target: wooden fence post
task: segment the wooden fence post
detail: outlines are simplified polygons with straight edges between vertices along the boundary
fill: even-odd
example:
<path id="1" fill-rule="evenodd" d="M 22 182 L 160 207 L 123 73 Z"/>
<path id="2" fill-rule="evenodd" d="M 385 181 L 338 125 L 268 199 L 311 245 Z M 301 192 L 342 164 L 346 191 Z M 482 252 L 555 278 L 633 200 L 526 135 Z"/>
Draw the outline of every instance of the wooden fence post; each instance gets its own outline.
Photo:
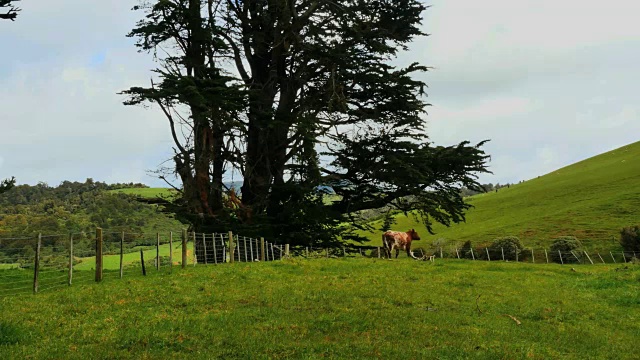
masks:
<path id="1" fill-rule="evenodd" d="M 440 251 L 440 257 L 442 260 L 443 256 L 443 251 L 441 245 L 439 249 Z"/>
<path id="2" fill-rule="evenodd" d="M 571 251 L 572 255 L 580 262 L 578 263 L 582 263 L 582 262 L 573 251 L 572 249 Z"/>
<path id="3" fill-rule="evenodd" d="M 532 263 L 535 263 L 535 260 L 534 251 L 535 250 L 531 249 L 532 259 Z"/>
<path id="4" fill-rule="evenodd" d="M 290 254 L 290 246 L 289 244 L 285 244 L 285 257 L 288 258 L 289 258 Z"/>
<path id="5" fill-rule="evenodd" d="M 502 246 L 501 248 L 502 260 L 505 261 L 504 253 L 504 249 Z"/>
<path id="6" fill-rule="evenodd" d="M 626 257 L 624 251 L 622 252 L 624 263 L 626 263 L 627 262 Z"/>
<path id="7" fill-rule="evenodd" d="M 197 262 L 196 245 L 196 234 L 194 230 L 193 234 L 192 239 L 193 237 L 193 261 L 194 267 L 196 266 Z"/>
<path id="8" fill-rule="evenodd" d="M 562 266 L 564 263 L 563 262 L 562 255 L 560 250 L 558 250 L 559 255 L 561 262 Z"/>
<path id="9" fill-rule="evenodd" d="M 584 255 L 585 254 L 592 265 L 594 264 L 592 260 L 586 251 L 584 251 Z"/>
<path id="10" fill-rule="evenodd" d="M 546 248 L 544 249 L 545 253 L 546 263 L 550 263 L 549 262 L 548 256 Z"/>
<path id="11" fill-rule="evenodd" d="M 515 251 L 515 257 L 516 257 L 515 261 L 518 262 L 519 260 L 519 249 L 516 247 L 514 251 Z"/>
<path id="12" fill-rule="evenodd" d="M 601 260 L 603 264 L 604 262 L 605 264 L 605 262 L 602 257 L 598 252 L 597 254 Z"/>
<path id="13" fill-rule="evenodd" d="M 228 232 L 229 240 L 230 258 L 230 263 L 233 263 L 234 261 L 235 249 L 235 244 L 232 231 L 230 231 Z"/>
<path id="14" fill-rule="evenodd" d="M 36 293 L 38 292 L 38 284 L 39 266 L 39 262 L 41 246 L 41 242 L 42 236 L 39 232 L 38 237 L 34 262 L 34 273 L 33 288 L 33 292 Z"/>
<path id="15" fill-rule="evenodd" d="M 186 268 L 187 258 L 187 230 L 183 228 L 182 233 L 182 268 L 184 269 Z"/>
<path id="16" fill-rule="evenodd" d="M 328 248 L 325 248 L 326 256 L 326 258 L 329 258 L 329 252 Z"/>
<path id="17" fill-rule="evenodd" d="M 142 269 L 142 273 L 145 277 L 146 275 L 146 271 L 144 259 L 144 254 L 142 249 L 141 248 L 140 253 Z"/>
<path id="18" fill-rule="evenodd" d="M 98 282 L 102 281 L 103 273 L 103 239 L 102 228 L 96 228 L 96 250 L 95 248 L 96 256 L 95 282 Z"/>
<path id="19" fill-rule="evenodd" d="M 616 263 L 615 257 L 613 255 L 611 251 L 610 254 L 612 258 L 614 263 Z"/>
<path id="20" fill-rule="evenodd" d="M 216 240 L 216 234 L 214 233 L 212 233 L 212 239 L 214 258 L 214 264 L 217 264 L 217 255 Z M 225 259 L 223 259 L 223 262 L 227 260 Z M 222 240 L 222 236 L 221 234 L 221 238 Z M 223 247 L 224 249 L 224 244 Z M 224 255 L 224 252 L 223 253 Z"/>
<path id="21" fill-rule="evenodd" d="M 121 235 L 120 244 L 120 279 L 124 278 L 123 277 L 123 245 L 125 236 L 125 232 L 123 231 Z"/>
<path id="22" fill-rule="evenodd" d="M 490 261 L 490 257 L 489 253 L 488 248 L 485 248 L 487 255 L 489 263 L 491 260 Z"/>
<path id="23" fill-rule="evenodd" d="M 455 248 L 456 254 L 458 259 L 460 259 L 460 256 L 457 248 Z"/>
<path id="24" fill-rule="evenodd" d="M 73 234 L 70 234 L 69 251 L 69 261 L 68 280 L 68 285 L 70 286 L 72 285 L 73 269 Z"/>
<path id="25" fill-rule="evenodd" d="M 472 259 L 475 260 L 475 256 L 472 248 L 470 248 L 472 256 Z"/>
<path id="26" fill-rule="evenodd" d="M 206 248 L 207 250 L 206 243 L 206 237 L 204 231 L 202 234 L 203 254 L 204 253 L 203 259 L 204 257 L 204 264 L 207 265 L 208 265 L 207 253 Z"/>
<path id="27" fill-rule="evenodd" d="M 156 270 L 159 270 L 160 266 L 159 248 L 160 244 L 160 237 L 159 233 L 157 233 L 156 250 Z"/>
<path id="28" fill-rule="evenodd" d="M 243 242 L 244 250 L 245 262 L 249 261 L 248 260 L 247 249 L 248 249 L 247 244 L 247 238 L 243 236 Z M 238 246 L 240 242 L 238 238 Z M 282 258 L 282 254 L 281 252 L 281 256 Z"/>
<path id="29" fill-rule="evenodd" d="M 263 237 L 261 237 L 260 240 L 260 261 L 264 262 L 265 260 L 265 241 Z"/>
<path id="30" fill-rule="evenodd" d="M 169 242 L 170 253 L 169 253 L 170 271 L 170 273 L 172 273 L 173 261 L 173 235 L 172 231 L 170 231 Z"/>

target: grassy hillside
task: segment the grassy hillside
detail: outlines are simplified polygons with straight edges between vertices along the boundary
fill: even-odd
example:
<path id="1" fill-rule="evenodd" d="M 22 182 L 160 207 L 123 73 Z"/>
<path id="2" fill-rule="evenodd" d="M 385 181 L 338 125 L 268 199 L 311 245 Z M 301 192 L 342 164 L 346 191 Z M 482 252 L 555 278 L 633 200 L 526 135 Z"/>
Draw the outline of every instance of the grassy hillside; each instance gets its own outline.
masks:
<path id="1" fill-rule="evenodd" d="M 199 359 L 334 358 L 350 359 L 387 358 L 573 359 L 600 358 L 630 359 L 637 355 L 637 335 L 640 331 L 640 313 L 632 310 L 640 305 L 637 289 L 640 268 L 608 265 L 578 266 L 575 273 L 565 266 L 448 260 L 434 265 L 409 260 L 393 261 L 356 258 L 346 259 L 291 260 L 271 263 L 239 263 L 222 266 L 203 266 L 174 269 L 173 273 L 149 271 L 146 278 L 134 273 L 122 280 L 108 274 L 101 284 L 91 283 L 30 295 L 0 298 L 0 359 L 45 358 L 86 359 L 156 359 L 179 358 Z"/>
<path id="2" fill-rule="evenodd" d="M 399 216 L 394 228 L 401 229 L 416 228 L 425 240 L 415 244 L 429 246 L 436 238 L 444 238 L 450 243 L 471 240 L 473 244 L 484 244 L 499 236 L 510 235 L 519 236 L 526 246 L 548 247 L 552 238 L 561 235 L 575 235 L 590 249 L 617 249 L 618 232 L 621 227 L 640 223 L 638 212 L 640 208 L 640 141 L 566 167 L 540 177 L 493 192 L 469 197 L 468 202 L 476 207 L 468 212 L 467 223 L 454 225 L 449 228 L 442 226 L 435 226 L 436 236 L 427 236 L 427 230 L 411 218 Z M 380 243 L 380 235 L 367 233 L 375 245 Z M 376 222 L 376 227 L 380 228 L 381 222 Z"/>
<path id="3" fill-rule="evenodd" d="M 176 192 L 174 189 L 166 188 L 122 188 L 124 189 L 111 190 L 109 192 L 129 194 L 149 198 L 163 197 L 163 198 L 175 196 Z"/>

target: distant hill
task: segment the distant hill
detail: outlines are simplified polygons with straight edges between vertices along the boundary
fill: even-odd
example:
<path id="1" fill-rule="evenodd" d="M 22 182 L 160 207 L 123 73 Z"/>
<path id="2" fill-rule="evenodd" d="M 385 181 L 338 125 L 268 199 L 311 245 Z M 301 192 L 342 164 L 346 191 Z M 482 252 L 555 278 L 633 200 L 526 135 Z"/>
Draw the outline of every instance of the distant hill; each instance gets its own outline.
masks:
<path id="1" fill-rule="evenodd" d="M 617 238 L 621 227 L 640 223 L 640 141 L 602 154 L 576 163 L 531 180 L 492 192 L 468 197 L 467 201 L 476 207 L 468 212 L 466 223 L 452 225 L 449 229 L 440 225 L 435 226 L 436 236 L 429 236 L 424 226 L 414 221 L 413 217 L 398 216 L 394 229 L 402 230 L 413 228 L 419 231 L 423 240 L 415 245 L 428 247 L 435 239 L 444 238 L 450 243 L 471 240 L 474 245 L 489 244 L 496 236 L 517 235 L 526 246 L 548 246 L 553 238 L 560 235 L 574 235 L 590 249 L 614 249 L 618 247 Z M 380 243 L 380 232 L 362 234 L 372 240 L 373 245 Z M 372 223 L 376 228 L 380 228 L 382 221 Z"/>
<path id="2" fill-rule="evenodd" d="M 19 185 L 0 195 L 0 237 L 31 235 L 39 233 L 46 234 L 92 233 L 97 226 L 113 232 L 123 231 L 140 233 L 162 232 L 184 228 L 185 226 L 172 217 L 158 211 L 159 206 L 143 204 L 134 197 L 125 195 L 132 193 L 154 196 L 160 191 L 148 188 L 141 184 L 108 184 L 87 179 L 84 183 L 64 181 L 57 187 L 42 183 L 33 186 L 27 185 Z M 167 192 L 167 188 L 159 192 Z"/>

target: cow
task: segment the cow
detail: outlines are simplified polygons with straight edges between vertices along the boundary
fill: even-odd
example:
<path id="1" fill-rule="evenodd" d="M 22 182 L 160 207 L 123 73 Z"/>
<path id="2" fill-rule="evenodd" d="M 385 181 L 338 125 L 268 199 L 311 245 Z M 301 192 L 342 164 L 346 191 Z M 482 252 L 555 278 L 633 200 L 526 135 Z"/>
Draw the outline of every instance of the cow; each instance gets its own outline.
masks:
<path id="1" fill-rule="evenodd" d="M 385 252 L 386 256 L 391 260 L 391 254 L 394 249 L 396 250 L 396 259 L 399 254 L 399 250 L 402 249 L 406 251 L 408 256 L 417 259 L 411 250 L 411 242 L 414 240 L 420 240 L 418 233 L 413 229 L 406 232 L 390 231 L 385 232 L 382 236 L 383 245 Z"/>

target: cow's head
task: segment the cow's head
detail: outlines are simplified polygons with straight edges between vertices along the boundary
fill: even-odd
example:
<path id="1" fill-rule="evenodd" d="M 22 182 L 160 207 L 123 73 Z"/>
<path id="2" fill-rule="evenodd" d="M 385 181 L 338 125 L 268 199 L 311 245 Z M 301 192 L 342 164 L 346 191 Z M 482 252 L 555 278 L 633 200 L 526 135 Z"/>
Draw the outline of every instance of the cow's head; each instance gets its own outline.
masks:
<path id="1" fill-rule="evenodd" d="M 407 232 L 410 236 L 412 240 L 420 240 L 420 237 L 417 232 L 413 229 L 411 229 L 411 230 Z"/>

